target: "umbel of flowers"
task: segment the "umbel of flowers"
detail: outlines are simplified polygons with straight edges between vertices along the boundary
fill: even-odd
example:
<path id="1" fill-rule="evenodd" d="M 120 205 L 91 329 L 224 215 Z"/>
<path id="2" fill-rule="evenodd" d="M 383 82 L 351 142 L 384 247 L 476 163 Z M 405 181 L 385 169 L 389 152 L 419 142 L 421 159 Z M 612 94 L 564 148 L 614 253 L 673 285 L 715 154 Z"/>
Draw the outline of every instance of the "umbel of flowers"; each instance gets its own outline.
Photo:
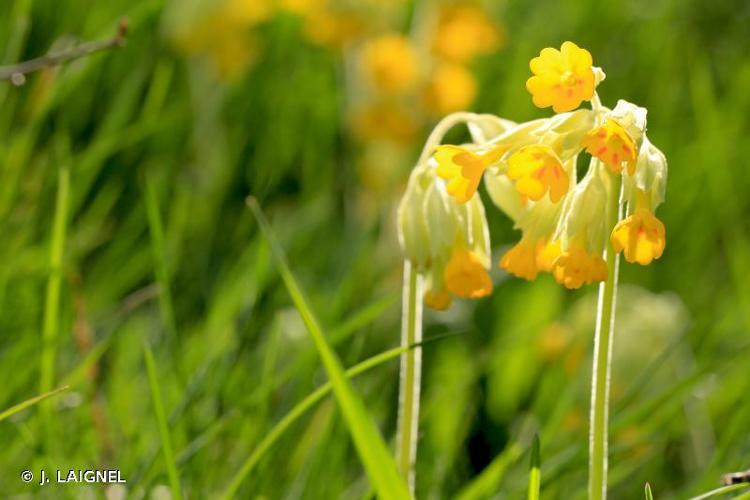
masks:
<path id="1" fill-rule="evenodd" d="M 612 110 L 601 104 L 595 89 L 606 77 L 601 69 L 593 66 L 590 53 L 572 42 L 565 42 L 560 49 L 546 48 L 529 63 L 533 75 L 525 82 L 536 106 L 553 108 L 557 115 L 524 123 L 516 123 L 489 115 L 461 113 L 447 117 L 437 128 L 424 148 L 426 153 L 413 171 L 399 210 L 399 238 L 405 256 L 416 270 L 426 277 L 425 304 L 438 310 L 448 308 L 453 297 L 476 298 L 491 294 L 489 238 L 482 200 L 477 191 L 482 178 L 493 203 L 512 219 L 521 234 L 519 242 L 499 258 L 499 266 L 518 277 L 533 281 L 540 272 L 550 272 L 558 283 L 572 289 L 608 279 L 608 271 L 603 256 L 608 240 L 629 262 L 647 265 L 661 256 L 665 246 L 665 227 L 653 212 L 664 199 L 667 171 L 665 156 L 646 138 L 646 109 L 620 99 Z M 461 145 L 439 145 L 447 128 L 462 122 L 468 125 L 473 142 Z M 589 167 L 579 182 L 577 170 L 578 156 L 590 155 Z M 618 219 L 612 227 L 606 217 L 611 203 L 617 203 Z M 577 109 L 585 100 L 591 103 L 591 109 Z"/>

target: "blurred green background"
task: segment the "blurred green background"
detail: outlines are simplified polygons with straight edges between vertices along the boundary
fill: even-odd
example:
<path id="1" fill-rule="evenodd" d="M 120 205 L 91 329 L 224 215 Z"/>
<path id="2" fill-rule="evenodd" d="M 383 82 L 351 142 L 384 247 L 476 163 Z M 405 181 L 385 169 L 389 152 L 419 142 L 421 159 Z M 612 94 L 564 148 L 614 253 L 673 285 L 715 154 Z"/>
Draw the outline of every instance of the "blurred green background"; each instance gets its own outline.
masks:
<path id="1" fill-rule="evenodd" d="M 348 367 L 399 344 L 401 260 L 396 238 L 395 205 L 431 124 L 448 111 L 465 108 L 519 121 L 550 114 L 534 107 L 524 87 L 530 59 L 543 48 L 571 39 L 589 50 L 608 76 L 598 91 L 606 105 L 623 98 L 649 108 L 649 137 L 667 156 L 671 168 L 666 201 L 657 214 L 668 227 L 665 255 L 649 267 L 622 266 L 612 388 L 610 482 L 611 498 L 642 498 L 643 484 L 651 482 L 656 498 L 683 498 L 718 486 L 720 474 L 750 468 L 750 284 L 750 141 L 750 3 L 745 1 L 671 0 L 453 3 L 386 0 L 233 0 L 206 2 L 167 0 L 4 0 L 0 5 L 0 56 L 5 65 L 68 47 L 75 41 L 113 37 L 119 18 L 129 19 L 128 45 L 29 76 L 24 86 L 0 85 L 0 409 L 67 383 L 71 389 L 0 423 L 0 491 L 3 497 L 94 498 L 162 498 L 168 481 L 143 353 L 144 342 L 152 347 L 182 490 L 188 498 L 207 498 L 224 490 L 263 437 L 294 405 L 327 380 L 315 350 L 269 256 L 268 248 L 243 199 L 257 196 L 343 363 Z M 525 495 L 530 437 L 541 435 L 542 498 L 584 498 L 586 489 L 588 408 L 595 286 L 569 293 L 546 275 L 531 283 L 512 279 L 495 267 L 493 296 L 424 317 L 426 338 L 457 333 L 426 345 L 417 477 L 418 498 L 518 498 Z M 364 498 L 372 493 L 334 401 L 326 398 L 295 422 L 243 480 L 239 498 Z M 389 443 L 395 432 L 398 362 L 393 359 L 356 378 L 354 384 Z M 128 481 L 124 486 L 25 485 L 19 471 L 41 469 L 117 468 Z M 519 235 L 486 197 L 495 261 Z M 68 197 L 60 185 L 69 174 Z"/>

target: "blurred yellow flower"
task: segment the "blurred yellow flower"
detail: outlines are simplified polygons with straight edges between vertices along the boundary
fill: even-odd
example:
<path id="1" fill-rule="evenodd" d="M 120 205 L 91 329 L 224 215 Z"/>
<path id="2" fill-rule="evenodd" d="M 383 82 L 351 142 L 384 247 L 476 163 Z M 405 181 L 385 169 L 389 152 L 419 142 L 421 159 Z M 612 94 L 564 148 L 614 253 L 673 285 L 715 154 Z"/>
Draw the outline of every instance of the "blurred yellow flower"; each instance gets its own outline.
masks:
<path id="1" fill-rule="evenodd" d="M 554 111 L 558 113 L 574 110 L 585 100 L 589 100 L 594 96 L 595 80 L 591 54 L 586 50 L 579 47 L 574 42 L 566 41 L 562 45 L 560 50 L 552 48 L 546 48 L 541 51 L 539 56 L 534 58 L 530 62 L 530 69 L 534 75 L 527 80 L 526 84 L 527 90 L 531 93 L 534 104 L 541 108 L 552 106 Z"/>
<path id="2" fill-rule="evenodd" d="M 365 45 L 362 56 L 362 62 L 365 73 L 376 88 L 385 93 L 401 94 L 412 89 L 418 81 L 419 75 L 419 59 L 411 41 L 405 36 L 394 33 L 390 33 L 381 36 L 370 41 Z"/>
<path id="3" fill-rule="evenodd" d="M 541 358 L 547 361 L 554 361 L 560 358 L 567 348 L 571 338 L 571 333 L 568 327 L 558 322 L 553 322 L 547 326 L 542 330 L 537 338 L 536 343 L 537 350 Z"/>
<path id="4" fill-rule="evenodd" d="M 426 90 L 425 101 L 426 107 L 437 114 L 441 115 L 468 109 L 476 97 L 477 91 L 477 83 L 471 72 L 462 65 L 450 63 L 439 63 Z"/>
<path id="5" fill-rule="evenodd" d="M 537 260 L 537 254 L 539 243 L 531 241 L 531 238 L 522 238 L 519 242 L 504 254 L 499 262 L 499 266 L 512 275 L 531 281 L 536 279 L 538 273 Z"/>
<path id="6" fill-rule="evenodd" d="M 446 288 L 442 288 L 436 291 L 428 290 L 424 295 L 424 303 L 429 307 L 436 310 L 445 310 L 449 308 L 452 302 L 452 297 Z"/>
<path id="7" fill-rule="evenodd" d="M 548 192 L 550 200 L 556 203 L 566 194 L 569 186 L 569 179 L 558 157 L 550 147 L 542 145 L 530 145 L 522 148 L 508 157 L 508 177 L 516 182 L 515 187 L 521 195 L 537 202 Z"/>
<path id="8" fill-rule="evenodd" d="M 597 281 L 606 281 L 608 273 L 606 263 L 602 257 L 598 255 L 591 255 L 585 250 L 581 244 L 573 242 L 569 246 L 567 250 L 562 252 L 555 261 L 554 265 L 553 274 L 557 282 L 570 289 L 575 289 L 579 288 L 584 284 L 590 284 Z"/>
<path id="9" fill-rule="evenodd" d="M 501 145 L 483 154 L 476 154 L 462 147 L 451 145 L 444 145 L 436 147 L 435 158 L 438 163 L 437 174 L 447 182 L 447 191 L 460 203 L 465 203 L 475 194 L 484 172 L 488 167 L 499 160 L 503 153 L 507 151 L 509 146 Z"/>
<path id="10" fill-rule="evenodd" d="M 477 55 L 491 52 L 499 46 L 501 39 L 501 35 L 499 27 L 489 19 L 482 9 L 475 5 L 445 6 L 440 12 L 433 45 L 433 50 L 438 56 L 452 61 L 464 63 L 469 61 Z"/>
<path id="11" fill-rule="evenodd" d="M 331 11 L 324 9 L 312 13 L 305 18 L 304 33 L 311 42 L 324 47 L 333 48 L 340 48 L 352 42 L 365 32 L 366 25 L 365 20 L 359 15 L 354 12 L 342 11 Z"/>
<path id="12" fill-rule="evenodd" d="M 611 241 L 615 251 L 624 253 L 625 259 L 631 263 L 638 263 L 642 265 L 647 265 L 662 255 L 666 243 L 665 236 L 665 226 L 650 210 L 639 208 L 634 213 L 618 223 L 612 232 Z"/>
<path id="13" fill-rule="evenodd" d="M 626 162 L 628 174 L 633 175 L 636 165 L 637 153 L 634 141 L 623 127 L 612 118 L 607 118 L 605 124 L 591 131 L 584 139 L 582 143 L 588 153 L 604 162 L 613 173 L 618 174 L 622 171 L 622 162 Z"/>
<path id="14" fill-rule="evenodd" d="M 251 0 L 231 0 L 214 11 L 209 13 L 184 31 L 177 35 L 175 41 L 178 49 L 189 55 L 206 57 L 221 78 L 231 79 L 243 73 L 257 58 L 260 46 L 257 35 L 251 30 L 254 25 L 266 20 L 272 13 L 270 3 L 262 0 L 257 3 Z"/>
<path id="15" fill-rule="evenodd" d="M 410 144 L 417 134 L 419 126 L 414 117 L 408 110 L 394 103 L 376 103 L 367 106 L 356 113 L 353 120 L 353 131 L 363 140 L 387 140 L 401 144 Z"/>
<path id="16" fill-rule="evenodd" d="M 260 23 L 267 20 L 273 14 L 273 6 L 271 0 L 229 0 L 222 9 L 226 15 L 235 22 L 240 24 L 251 25 Z"/>
<path id="17" fill-rule="evenodd" d="M 554 268 L 554 265 L 558 257 L 561 253 L 561 246 L 559 241 L 552 241 L 542 246 L 542 248 L 537 250 L 537 267 L 541 270 L 547 272 L 552 272 Z"/>
<path id="18" fill-rule="evenodd" d="M 456 246 L 444 270 L 444 281 L 447 289 L 454 295 L 465 298 L 480 298 L 490 294 L 493 288 L 491 280 L 479 257 L 473 252 Z"/>
<path id="19" fill-rule="evenodd" d="M 303 16 L 319 10 L 323 8 L 327 2 L 327 0 L 277 0 L 278 6 L 282 9 L 297 15 Z M 257 0 L 247 0 L 252 2 Z"/>

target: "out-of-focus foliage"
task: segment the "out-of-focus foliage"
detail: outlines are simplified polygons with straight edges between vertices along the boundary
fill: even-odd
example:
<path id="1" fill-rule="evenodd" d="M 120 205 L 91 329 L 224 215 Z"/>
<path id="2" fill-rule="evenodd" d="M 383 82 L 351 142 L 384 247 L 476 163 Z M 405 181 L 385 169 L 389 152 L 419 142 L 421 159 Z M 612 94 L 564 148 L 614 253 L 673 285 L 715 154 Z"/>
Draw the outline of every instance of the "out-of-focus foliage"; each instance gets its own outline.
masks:
<path id="1" fill-rule="evenodd" d="M 0 409 L 39 394 L 42 351 L 54 353 L 54 386 L 70 383 L 71 390 L 0 422 L 0 494 L 45 492 L 49 498 L 75 497 L 104 486 L 31 486 L 17 478 L 22 469 L 120 468 L 129 494 L 146 494 L 169 483 L 142 354 L 144 341 L 153 346 L 182 490 L 195 499 L 222 492 L 261 439 L 297 403 L 327 379 L 243 198 L 252 193 L 265 209 L 297 275 L 344 364 L 352 365 L 398 344 L 400 269 L 394 209 L 427 130 L 443 113 L 465 108 L 521 121 L 541 116 L 524 87 L 530 59 L 544 47 L 575 39 L 608 72 L 603 101 L 621 97 L 649 108 L 650 136 L 670 161 L 669 189 L 660 213 L 669 233 L 664 257 L 647 267 L 623 266 L 612 385 L 610 486 L 613 498 L 640 498 L 648 480 L 656 498 L 680 498 L 717 486 L 721 473 L 749 468 L 750 386 L 746 360 L 750 355 L 750 181 L 750 123 L 750 4 L 742 1 L 495 2 L 268 0 L 189 1 L 165 0 L 9 0 L 0 3 L 0 55 L 4 64 L 27 59 L 80 39 L 111 37 L 120 16 L 131 21 L 127 46 L 29 76 L 22 88 L 0 81 Z M 426 316 L 426 337 L 458 333 L 425 345 L 423 399 L 417 478 L 418 497 L 450 498 L 462 491 L 513 498 L 524 496 L 528 482 L 528 451 L 534 431 L 541 436 L 542 498 L 582 498 L 586 489 L 588 389 L 595 288 L 566 292 L 546 276 L 533 283 L 511 280 L 495 267 L 493 296 Z M 325 400 L 292 426 L 241 483 L 241 498 L 361 498 L 370 488 L 334 401 Z M 394 436 L 398 362 L 388 362 L 353 381 L 386 438 Z M 50 266 L 58 182 L 66 168 L 71 173 L 62 267 Z M 494 261 L 518 236 L 507 219 L 489 210 Z M 50 315 L 47 284 L 51 276 L 61 276 L 60 313 Z M 53 344 L 41 341 L 45 315 L 57 331 Z"/>

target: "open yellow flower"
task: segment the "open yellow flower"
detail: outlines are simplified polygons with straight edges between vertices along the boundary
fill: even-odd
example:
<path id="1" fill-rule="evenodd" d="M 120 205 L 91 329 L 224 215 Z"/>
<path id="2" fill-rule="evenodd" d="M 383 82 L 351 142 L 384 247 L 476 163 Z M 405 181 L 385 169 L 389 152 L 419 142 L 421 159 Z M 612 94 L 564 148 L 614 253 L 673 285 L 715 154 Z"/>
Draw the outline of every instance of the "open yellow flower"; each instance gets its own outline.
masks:
<path id="1" fill-rule="evenodd" d="M 509 149 L 509 145 L 501 145 L 483 154 L 476 154 L 462 147 L 451 145 L 437 146 L 434 157 L 438 163 L 437 174 L 447 182 L 447 191 L 460 203 L 464 203 L 471 199 L 476 192 L 484 172 L 488 167 L 499 160 L 502 155 Z"/>
<path id="2" fill-rule="evenodd" d="M 573 243 L 568 249 L 562 252 L 554 262 L 553 274 L 557 282 L 570 289 L 575 289 L 579 288 L 584 284 L 590 284 L 597 281 L 606 281 L 608 273 L 606 263 L 602 257 L 598 255 L 591 255 L 584 249 L 582 245 Z"/>
<path id="3" fill-rule="evenodd" d="M 558 202 L 567 191 L 569 186 L 569 178 L 555 152 L 547 146 L 541 145 L 525 146 L 508 158 L 508 177 L 516 182 L 516 188 L 521 195 L 535 201 L 539 201 L 548 191 L 551 202 Z"/>
<path id="4" fill-rule="evenodd" d="M 401 94 L 413 88 L 419 78 L 419 58 L 411 40 L 400 34 L 392 33 L 383 35 L 369 42 L 364 49 L 362 62 L 366 74 L 378 89 L 386 93 Z"/>
<path id="5" fill-rule="evenodd" d="M 613 173 L 618 174 L 622 171 L 622 163 L 626 161 L 628 174 L 632 176 L 635 171 L 637 155 L 636 146 L 634 141 L 623 127 L 613 119 L 607 118 L 605 124 L 592 130 L 584 139 L 582 143 L 588 153 L 604 162 Z"/>
<path id="6" fill-rule="evenodd" d="M 586 50 L 579 47 L 573 42 L 567 41 L 562 44 L 560 51 L 553 48 L 546 48 L 541 51 L 539 56 L 534 58 L 530 62 L 530 69 L 534 75 L 527 80 L 526 84 L 527 90 L 531 93 L 534 104 L 541 108 L 552 106 L 553 110 L 558 113 L 574 110 L 585 100 L 589 100 L 593 97 L 596 81 L 592 65 L 592 55 Z"/>
<path id="7" fill-rule="evenodd" d="M 612 232 L 611 241 L 615 251 L 624 253 L 625 259 L 631 263 L 638 263 L 642 265 L 647 265 L 662 255 L 666 243 L 665 234 L 665 225 L 649 210 L 640 207 L 631 215 L 618 223 Z"/>
<path id="8" fill-rule="evenodd" d="M 455 247 L 453 252 L 445 268 L 443 277 L 447 290 L 454 295 L 465 298 L 480 298 L 490 294 L 493 288 L 492 282 L 478 255 L 473 252 L 460 247 Z"/>

